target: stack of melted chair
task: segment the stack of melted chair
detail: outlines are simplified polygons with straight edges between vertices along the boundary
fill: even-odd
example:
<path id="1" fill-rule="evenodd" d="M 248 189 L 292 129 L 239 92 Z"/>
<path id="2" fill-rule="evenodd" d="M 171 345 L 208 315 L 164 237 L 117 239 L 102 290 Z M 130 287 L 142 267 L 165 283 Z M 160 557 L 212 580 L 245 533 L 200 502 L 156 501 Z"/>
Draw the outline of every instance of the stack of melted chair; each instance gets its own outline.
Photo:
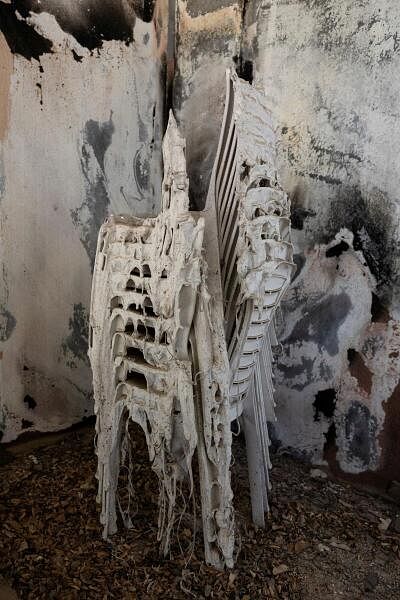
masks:
<path id="1" fill-rule="evenodd" d="M 96 419 L 98 498 L 105 538 L 117 531 L 117 491 L 121 457 L 127 450 L 129 421 L 137 423 L 144 430 L 150 461 L 160 483 L 158 533 L 162 554 L 167 555 L 176 517 L 177 495 L 182 481 L 189 481 L 189 493 L 193 493 L 192 460 L 196 449 L 206 562 L 218 568 L 233 567 L 235 538 L 233 499 L 230 480 L 232 421 L 240 420 L 246 440 L 253 520 L 262 527 L 268 506 L 269 472 L 270 468 L 268 422 L 274 420 L 272 360 L 271 347 L 275 345 L 274 315 L 289 284 L 293 267 L 288 198 L 279 185 L 276 170 L 275 133 L 264 95 L 229 71 L 224 119 L 204 211 L 190 212 L 184 142 L 171 112 L 163 143 L 164 176 L 161 194 L 162 210 L 157 217 L 112 216 L 104 223 L 99 234 L 92 289 L 89 354 L 93 372 Z M 130 526 L 130 516 L 123 511 L 124 523 Z"/>

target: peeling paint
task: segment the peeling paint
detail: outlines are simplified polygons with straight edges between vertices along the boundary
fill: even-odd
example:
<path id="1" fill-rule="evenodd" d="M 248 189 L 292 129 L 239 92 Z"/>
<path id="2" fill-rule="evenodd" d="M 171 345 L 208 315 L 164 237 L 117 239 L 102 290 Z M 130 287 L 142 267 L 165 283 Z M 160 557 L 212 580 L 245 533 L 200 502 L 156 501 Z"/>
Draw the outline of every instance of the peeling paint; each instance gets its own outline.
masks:
<path id="1" fill-rule="evenodd" d="M 365 199 L 358 188 L 345 188 L 340 194 L 336 202 L 331 205 L 327 226 L 320 239 L 326 240 L 329 232 L 342 227 L 348 227 L 354 233 L 354 248 L 362 252 L 371 271 L 377 279 L 381 295 L 387 300 L 390 293 L 390 289 L 396 282 L 399 276 L 397 269 L 397 262 L 400 250 L 396 241 L 395 227 L 397 222 L 393 219 L 393 214 L 396 214 L 396 209 L 385 193 L 375 187 Z"/>
<path id="2" fill-rule="evenodd" d="M 361 354 L 353 349 L 349 349 L 347 353 L 347 358 L 348 356 L 350 374 L 355 377 L 357 381 L 359 386 L 368 396 L 371 392 L 372 386 L 373 375 L 366 365 L 363 358 Z"/>

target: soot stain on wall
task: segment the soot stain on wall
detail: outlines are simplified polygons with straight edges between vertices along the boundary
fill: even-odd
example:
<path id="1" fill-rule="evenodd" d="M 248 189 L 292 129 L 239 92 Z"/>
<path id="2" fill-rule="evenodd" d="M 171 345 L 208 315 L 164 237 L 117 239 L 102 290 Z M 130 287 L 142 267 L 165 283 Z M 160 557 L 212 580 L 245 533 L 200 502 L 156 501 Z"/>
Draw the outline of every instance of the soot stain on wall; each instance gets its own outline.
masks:
<path id="1" fill-rule="evenodd" d="M 313 211 L 305 209 L 303 207 L 294 205 L 292 199 L 291 216 L 291 228 L 299 230 L 303 230 L 304 226 L 304 222 L 307 217 L 313 217 L 316 213 Z"/>
<path id="2" fill-rule="evenodd" d="M 4 306 L 0 306 L 0 341 L 4 342 L 9 339 L 16 325 L 16 319 Z"/>
<path id="3" fill-rule="evenodd" d="M 6 415 L 5 408 L 0 405 L 0 442 L 4 435 L 4 432 L 6 428 Z"/>
<path id="4" fill-rule="evenodd" d="M 89 324 L 88 315 L 86 310 L 82 303 L 74 304 L 73 311 L 73 315 L 69 320 L 69 328 L 70 332 L 66 339 L 62 343 L 61 347 L 64 355 L 67 359 L 67 365 L 71 368 L 76 368 L 77 366 L 75 361 L 78 360 L 83 362 L 88 365 L 89 362 L 87 354 L 88 346 L 88 334 Z"/>
<path id="5" fill-rule="evenodd" d="M 355 458 L 359 460 L 364 467 L 369 467 L 370 462 L 376 455 L 376 445 L 377 423 L 376 419 L 370 412 L 366 406 L 354 400 L 345 416 L 345 436 L 348 444 L 347 451 L 347 457 L 350 462 Z"/>
<path id="6" fill-rule="evenodd" d="M 399 252 L 393 232 L 393 211 L 390 201 L 384 193 L 375 189 L 370 198 L 366 199 L 357 187 L 344 186 L 337 195 L 336 200 L 331 203 L 330 213 L 324 227 L 320 229 L 317 241 L 321 243 L 327 243 L 340 229 L 345 227 L 352 231 L 354 237 L 353 248 L 362 252 L 368 266 L 378 283 L 378 295 L 384 299 L 389 294 L 388 290 L 398 283 L 399 275 L 397 267 Z"/>
<path id="7" fill-rule="evenodd" d="M 339 243 L 332 246 L 325 252 L 325 256 L 328 258 L 333 257 L 339 257 L 342 253 L 347 251 L 350 247 L 348 243 L 343 240 L 342 239 Z"/>
<path id="8" fill-rule="evenodd" d="M 282 130 L 283 151 L 287 161 L 295 174 L 303 178 L 319 181 L 335 186 L 340 186 L 342 183 L 342 175 L 348 176 L 348 166 L 349 158 L 354 156 L 352 153 L 345 153 L 332 147 L 326 148 L 317 142 L 307 127 L 307 135 L 300 131 L 295 127 L 290 127 L 284 126 Z M 308 151 L 313 158 L 312 168 L 307 166 L 304 162 L 305 152 L 305 145 L 308 145 Z"/>
<path id="9" fill-rule="evenodd" d="M 98 121 L 90 120 L 86 123 L 85 132 L 87 143 L 91 146 L 99 164 L 104 174 L 104 157 L 107 150 L 111 143 L 114 130 L 114 125 L 112 121 L 112 112 L 108 121 L 100 123 Z"/>
<path id="10" fill-rule="evenodd" d="M 293 389 L 300 391 L 304 389 L 308 384 L 314 380 L 313 375 L 313 369 L 315 361 L 315 357 L 314 359 L 303 357 L 302 355 L 300 364 L 291 365 L 287 365 L 280 363 L 277 364 L 277 367 L 283 375 L 286 380 L 292 380 L 304 374 L 304 382 L 300 383 L 291 383 L 290 386 Z"/>
<path id="11" fill-rule="evenodd" d="M 133 7 L 137 16 L 146 23 L 152 21 L 153 17 L 156 0 L 132 0 Z"/>
<path id="12" fill-rule="evenodd" d="M 105 154 L 111 143 L 114 126 L 112 122 L 112 114 L 110 119 L 102 123 L 92 120 L 87 121 L 83 134 L 83 143 L 81 149 L 81 167 L 85 179 L 86 197 L 79 208 L 71 210 L 71 217 L 74 224 L 79 230 L 81 241 L 87 253 L 93 270 L 99 228 L 107 216 L 110 201 L 107 189 L 107 181 L 104 168 L 104 162 Z"/>
<path id="13" fill-rule="evenodd" d="M 187 172 L 189 180 L 189 198 L 191 210 L 202 210 L 204 207 L 218 144 L 219 134 L 222 121 L 225 92 L 224 68 L 234 65 L 234 54 L 238 52 L 239 33 L 233 25 L 227 22 L 227 28 L 217 27 L 211 30 L 207 28 L 198 31 L 194 30 L 185 34 L 185 38 L 181 39 L 179 25 L 176 35 L 176 42 L 177 48 L 190 46 L 190 60 L 193 72 L 188 83 L 187 74 L 181 71 L 181 65 L 187 60 L 178 58 L 175 65 L 173 81 L 172 104 L 178 114 L 187 101 L 186 107 L 191 106 L 189 113 L 193 110 L 201 112 L 209 109 L 209 102 L 203 102 L 208 93 L 215 100 L 219 115 L 213 114 L 208 121 L 204 121 L 201 127 L 196 126 L 190 133 L 183 132 L 186 137 Z M 207 15 L 208 24 L 212 23 L 213 13 L 226 6 L 233 7 L 232 3 L 224 0 L 204 1 L 192 0 L 185 5 L 185 9 L 192 19 L 202 15 Z M 215 86 L 212 90 L 205 92 L 202 79 L 196 80 L 196 70 L 205 65 L 205 57 L 213 60 L 217 58 L 220 63 L 220 87 Z M 193 99 L 198 99 L 197 103 L 193 103 Z M 235 50 L 231 49 L 234 44 Z"/>
<path id="14" fill-rule="evenodd" d="M 1 159 L 1 154 L 0 157 L 0 202 L 2 197 L 5 191 L 6 187 L 6 180 L 4 171 L 4 167 L 3 162 Z"/>
<path id="15" fill-rule="evenodd" d="M 136 17 L 147 22 L 152 21 L 155 0 L 87 0 L 76 2 L 69 0 L 62 0 L 58 2 L 51 0 L 12 0 L 9 4 L 0 3 L 0 27 L 12 52 L 22 55 L 29 60 L 33 58 L 38 59 L 41 55 L 52 51 L 52 42 L 36 32 L 34 28 L 23 20 L 30 16 L 30 12 L 36 13 L 47 12 L 55 17 L 60 27 L 67 33 L 71 35 L 83 46 L 91 50 L 102 47 L 104 41 L 115 40 L 124 41 L 128 46 L 133 40 L 133 31 Z"/>
<path id="16" fill-rule="evenodd" d="M 338 331 L 341 324 L 345 321 L 346 317 L 352 306 L 349 296 L 344 292 L 323 299 L 312 306 L 304 309 L 303 315 L 296 324 L 291 333 L 287 338 L 283 340 L 283 344 L 293 344 L 310 341 L 315 342 L 320 350 L 326 350 L 331 357 L 335 355 L 339 352 L 338 337 Z"/>
<path id="17" fill-rule="evenodd" d="M 316 216 L 316 212 L 310 209 L 303 206 L 303 201 L 304 199 L 299 186 L 297 184 L 290 195 L 290 199 L 291 213 L 290 217 L 291 219 L 291 225 L 292 229 L 300 230 L 304 230 L 304 223 L 307 218 Z M 281 130 L 286 132 L 288 128 L 285 127 Z"/>

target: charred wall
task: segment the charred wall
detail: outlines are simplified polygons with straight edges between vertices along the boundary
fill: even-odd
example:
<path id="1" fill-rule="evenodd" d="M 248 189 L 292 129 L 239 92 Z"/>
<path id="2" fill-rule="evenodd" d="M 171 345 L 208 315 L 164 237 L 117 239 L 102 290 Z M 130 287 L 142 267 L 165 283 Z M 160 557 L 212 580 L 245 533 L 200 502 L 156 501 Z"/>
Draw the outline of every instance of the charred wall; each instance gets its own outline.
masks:
<path id="1" fill-rule="evenodd" d="M 373 3 L 345 0 L 237 0 L 159 2 L 126 0 L 111 3 L 88 0 L 78 3 L 18 0 L 0 1 L 0 62 L 2 81 L 0 100 L 0 204 L 3 245 L 1 249 L 0 329 L 2 374 L 0 428 L 10 440 L 24 428 L 44 430 L 63 427 L 91 412 L 90 374 L 86 358 L 87 307 L 98 226 L 109 212 L 154 213 L 158 211 L 161 123 L 166 108 L 173 106 L 186 138 L 191 205 L 200 208 L 204 203 L 223 113 L 226 67 L 234 66 L 243 78 L 265 90 L 277 122 L 281 181 L 291 198 L 293 233 L 298 268 L 284 306 L 280 335 L 283 350 L 276 366 L 277 420 L 274 429 L 275 442 L 314 462 L 328 465 L 339 475 L 384 483 L 399 478 L 399 366 L 399 181 L 397 164 L 400 151 L 399 119 L 400 9 L 395 0 Z M 162 100 L 167 87 L 167 106 Z"/>
<path id="2" fill-rule="evenodd" d="M 395 400 L 400 371 L 396 358 L 399 347 L 398 325 L 399 253 L 399 183 L 395 156 L 400 148 L 400 138 L 397 132 L 399 84 L 394 75 L 400 64 L 400 51 L 396 34 L 400 24 L 400 10 L 396 3 L 324 2 L 282 2 L 262 3 L 257 24 L 258 53 L 257 69 L 271 99 L 281 132 L 280 153 L 282 178 L 293 202 L 294 232 L 299 268 L 285 306 L 285 323 L 282 329 L 283 354 L 277 366 L 278 418 L 276 434 L 282 444 L 301 450 L 313 461 L 328 464 L 337 474 L 380 484 L 399 478 L 400 474 L 390 455 L 396 455 L 400 440 L 394 426 L 399 408 Z M 311 420 L 312 406 L 319 394 L 326 389 L 335 389 L 335 409 L 317 420 Z M 311 362 L 306 369 L 299 371 L 307 358 Z M 307 328 L 299 329 L 305 318 L 308 322 Z"/>
<path id="3" fill-rule="evenodd" d="M 277 408 L 278 420 L 274 427 L 275 442 L 314 462 L 328 465 L 339 475 L 381 483 L 400 477 L 398 462 L 394 460 L 400 441 L 395 425 L 398 413 L 399 349 L 399 183 L 397 160 L 400 149 L 398 96 L 400 92 L 397 74 L 400 64 L 399 28 L 400 9 L 394 1 L 387 2 L 282 0 L 199 3 L 190 0 L 179 2 L 177 67 L 175 85 L 176 104 L 188 139 L 188 170 L 191 176 L 193 205 L 202 201 L 215 151 L 223 104 L 224 68 L 234 65 L 242 77 L 266 90 L 279 132 L 279 156 L 282 184 L 292 199 L 293 236 L 298 268 L 284 306 L 280 334 L 282 353 L 276 367 Z M 204 128 L 199 124 L 208 115 Z"/>
<path id="4" fill-rule="evenodd" d="M 156 214 L 159 206 L 158 190 L 161 183 L 161 147 L 164 94 L 165 42 L 162 30 L 165 11 L 163 3 L 138 0 L 64 2 L 14 0 L 0 3 L 0 216 L 1 235 L 0 300 L 0 436 L 5 442 L 26 431 L 46 431 L 64 428 L 92 413 L 91 374 L 87 357 L 88 313 L 92 272 L 99 226 L 110 213 Z"/>

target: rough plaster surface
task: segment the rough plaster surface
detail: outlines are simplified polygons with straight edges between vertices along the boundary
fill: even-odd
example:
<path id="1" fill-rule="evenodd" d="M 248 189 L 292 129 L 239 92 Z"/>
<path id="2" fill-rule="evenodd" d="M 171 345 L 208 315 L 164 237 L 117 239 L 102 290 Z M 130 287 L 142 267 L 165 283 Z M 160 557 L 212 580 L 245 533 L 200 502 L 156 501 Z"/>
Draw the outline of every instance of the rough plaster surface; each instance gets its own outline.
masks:
<path id="1" fill-rule="evenodd" d="M 29 16 L 30 32 L 38 31 L 43 38 L 51 42 L 52 50 L 30 60 L 19 53 L 12 54 L 4 36 L 0 33 L 0 50 L 2 74 L 1 94 L 0 187 L 1 241 L 0 297 L 1 385 L 0 430 L 4 442 L 13 439 L 22 431 L 36 430 L 45 431 L 66 427 L 92 413 L 90 370 L 87 356 L 88 314 L 91 274 L 99 226 L 110 212 L 135 212 L 140 215 L 151 214 L 158 210 L 154 188 L 160 183 L 162 91 L 154 25 L 137 19 L 133 30 L 134 40 L 129 45 L 119 40 L 102 41 L 102 47 L 92 51 L 79 44 L 76 38 L 62 30 L 53 15 L 44 13 Z"/>
<path id="2" fill-rule="evenodd" d="M 398 128 L 400 47 L 398 41 L 400 7 L 392 0 L 378 2 L 277 0 L 229 4 L 237 13 L 240 33 L 232 26 L 221 42 L 219 25 L 211 35 L 209 25 L 222 9 L 228 10 L 227 2 L 216 2 L 203 17 L 204 26 L 196 32 L 196 45 L 182 42 L 177 57 L 176 87 L 179 111 L 188 145 L 188 171 L 196 182 L 207 180 L 208 164 L 216 148 L 216 135 L 213 120 L 205 131 L 196 127 L 199 111 L 210 107 L 218 119 L 222 105 L 220 88 L 211 84 L 233 63 L 256 84 L 263 86 L 278 125 L 278 164 L 283 186 L 290 196 L 297 272 L 284 310 L 285 324 L 280 333 L 283 353 L 278 368 L 276 443 L 316 462 L 327 461 L 336 472 L 363 476 L 366 482 L 399 478 L 398 456 L 400 444 L 398 429 L 390 423 L 398 423 L 400 366 L 398 362 L 399 292 L 399 181 L 397 164 L 400 147 Z M 187 0 L 183 9 L 194 16 L 197 3 Z M 327 256 L 329 249 L 340 244 L 342 233 L 346 242 Z M 196 190 L 190 196 L 196 202 Z"/>

